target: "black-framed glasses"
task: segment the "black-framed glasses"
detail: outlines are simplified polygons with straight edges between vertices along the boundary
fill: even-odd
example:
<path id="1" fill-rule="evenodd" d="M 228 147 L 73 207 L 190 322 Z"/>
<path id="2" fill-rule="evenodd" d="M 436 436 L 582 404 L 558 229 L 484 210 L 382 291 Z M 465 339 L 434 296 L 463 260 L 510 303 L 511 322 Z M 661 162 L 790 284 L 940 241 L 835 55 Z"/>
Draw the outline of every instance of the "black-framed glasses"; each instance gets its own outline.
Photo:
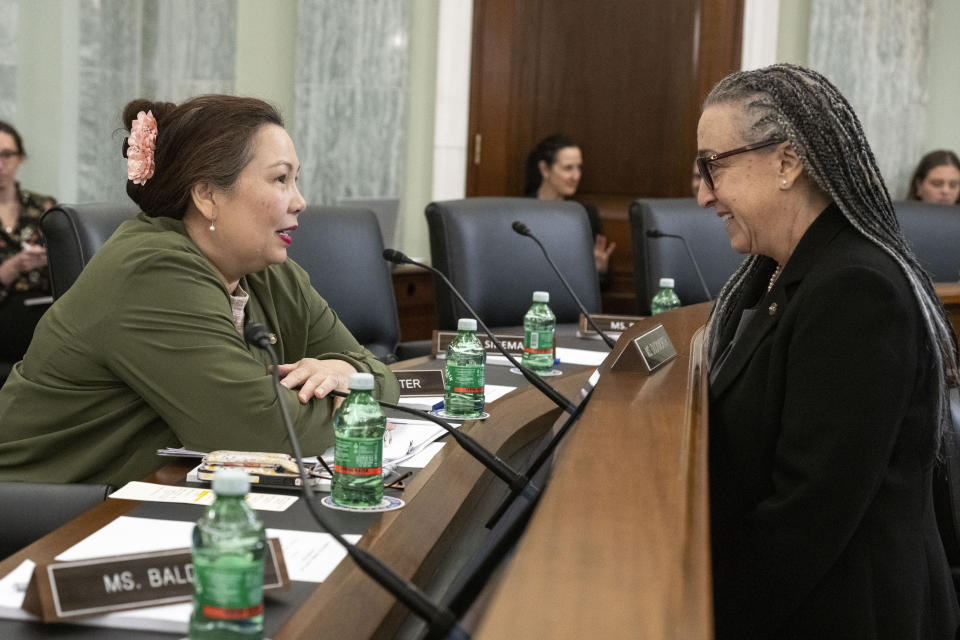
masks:
<path id="1" fill-rule="evenodd" d="M 784 142 L 786 139 L 778 138 L 751 144 L 726 152 L 696 158 L 696 162 L 701 178 L 711 190 L 714 190 L 714 182 L 709 168 L 709 164 L 718 160 Z"/>
<path id="2" fill-rule="evenodd" d="M 0 151 L 0 160 L 7 161 L 21 156 L 22 154 L 21 152 L 10 150 Z"/>

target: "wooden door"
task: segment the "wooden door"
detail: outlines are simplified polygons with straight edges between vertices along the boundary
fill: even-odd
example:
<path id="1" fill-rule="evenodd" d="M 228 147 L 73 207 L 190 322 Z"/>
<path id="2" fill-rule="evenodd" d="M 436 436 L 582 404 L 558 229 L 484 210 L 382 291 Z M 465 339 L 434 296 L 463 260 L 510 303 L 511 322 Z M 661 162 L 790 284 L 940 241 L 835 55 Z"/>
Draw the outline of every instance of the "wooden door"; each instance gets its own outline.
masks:
<path id="1" fill-rule="evenodd" d="M 584 157 L 584 172 L 577 198 L 594 203 L 600 209 L 606 234 L 618 244 L 612 260 L 610 288 L 604 294 L 604 311 L 619 313 L 636 312 L 627 210 L 630 201 L 639 197 L 689 197 L 692 162 L 696 149 L 696 126 L 703 98 L 716 81 L 739 67 L 743 0 L 475 0 L 467 181 L 467 196 L 522 195 L 524 157 L 537 141 L 554 132 L 564 132 L 580 144 Z"/>

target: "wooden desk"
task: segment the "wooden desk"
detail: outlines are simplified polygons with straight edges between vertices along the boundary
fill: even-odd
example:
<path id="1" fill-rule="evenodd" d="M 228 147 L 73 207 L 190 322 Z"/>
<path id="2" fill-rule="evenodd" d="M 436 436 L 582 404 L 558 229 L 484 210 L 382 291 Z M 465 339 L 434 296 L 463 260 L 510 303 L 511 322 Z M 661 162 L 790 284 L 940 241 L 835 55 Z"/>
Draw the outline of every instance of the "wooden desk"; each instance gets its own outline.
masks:
<path id="1" fill-rule="evenodd" d="M 452 541 L 478 517 L 484 519 L 493 512 L 473 513 L 490 485 L 498 482 L 458 446 L 446 446 L 408 485 L 403 497 L 408 503 L 404 509 L 382 515 L 361 539 L 360 546 L 372 552 L 403 578 L 422 584 L 450 557 Z M 342 562 L 324 583 L 318 585 L 300 608 L 272 638 L 276 640 L 322 637 L 352 638 L 392 637 L 409 613 L 349 560 Z M 561 412 L 532 387 L 522 387 L 498 400 L 492 417 L 482 422 L 467 422 L 462 428 L 486 447 L 505 459 L 548 431 Z M 7 574 L 25 559 L 45 562 L 121 515 L 134 509 L 141 503 L 124 500 L 109 500 L 0 563 L 0 576 Z M 568 398 L 575 398 L 593 369 L 573 366 L 565 377 L 551 379 L 551 384 Z M 182 481 L 191 465 L 176 465 L 157 472 L 147 480 L 171 485 Z M 64 638 L 75 632 L 69 628 L 56 629 Z M 76 634 L 91 634 L 91 630 L 74 627 Z M 520 384 L 520 377 L 507 374 L 513 384 Z M 423 366 L 426 358 L 404 364 Z"/>
<path id="2" fill-rule="evenodd" d="M 935 289 L 945 308 L 952 324 L 955 332 L 960 340 L 960 283 L 936 283 Z"/>
<path id="3" fill-rule="evenodd" d="M 549 484 L 496 590 L 474 637 L 484 639 L 521 638 L 712 638 L 707 457 L 707 390 L 701 328 L 710 308 L 705 302 L 639 322 L 624 337 L 633 336 L 662 321 L 680 357 L 651 376 L 610 371 L 608 357 L 590 403 L 562 446 Z M 615 352 L 623 350 L 626 338 L 621 338 Z"/>

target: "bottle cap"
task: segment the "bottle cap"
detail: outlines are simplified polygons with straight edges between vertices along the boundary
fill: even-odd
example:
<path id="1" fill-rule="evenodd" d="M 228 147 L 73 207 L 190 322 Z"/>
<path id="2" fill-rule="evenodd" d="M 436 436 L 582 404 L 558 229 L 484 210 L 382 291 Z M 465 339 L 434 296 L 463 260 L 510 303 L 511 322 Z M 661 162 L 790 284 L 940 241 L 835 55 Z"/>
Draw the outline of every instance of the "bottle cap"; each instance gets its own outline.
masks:
<path id="1" fill-rule="evenodd" d="M 674 279 L 665 277 L 659 280 L 659 287 L 673 288 L 675 284 Z"/>
<path id="2" fill-rule="evenodd" d="M 477 327 L 477 321 L 472 318 L 461 318 L 458 322 L 458 331 L 476 331 Z"/>
<path id="3" fill-rule="evenodd" d="M 249 479 L 246 473 L 240 469 L 223 468 L 215 470 L 212 485 L 213 490 L 216 494 L 233 496 L 240 495 L 245 495 L 249 490 Z"/>
<path id="4" fill-rule="evenodd" d="M 549 303 L 549 292 L 543 291 L 533 291 L 533 301 L 536 302 Z"/>
<path id="5" fill-rule="evenodd" d="M 374 376 L 370 373 L 359 372 L 350 374 L 348 382 L 348 385 L 351 390 L 370 390 L 374 389 Z"/>

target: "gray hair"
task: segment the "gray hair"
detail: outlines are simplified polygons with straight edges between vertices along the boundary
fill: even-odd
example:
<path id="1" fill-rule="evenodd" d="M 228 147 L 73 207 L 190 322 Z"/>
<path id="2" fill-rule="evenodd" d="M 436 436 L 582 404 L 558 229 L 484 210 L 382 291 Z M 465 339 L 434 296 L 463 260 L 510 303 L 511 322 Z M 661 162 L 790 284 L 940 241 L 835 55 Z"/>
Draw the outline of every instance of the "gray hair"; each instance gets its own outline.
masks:
<path id="1" fill-rule="evenodd" d="M 734 103 L 742 105 L 747 128 L 742 134 L 746 143 L 775 138 L 787 139 L 798 155 L 807 174 L 835 203 L 845 217 L 858 232 L 893 258 L 906 276 L 922 316 L 941 391 L 938 413 L 938 432 L 942 442 L 951 421 L 947 387 L 959 384 L 955 336 L 929 277 L 905 243 L 891 198 L 856 114 L 846 99 L 832 83 L 816 71 L 795 65 L 778 64 L 764 68 L 731 74 L 719 82 L 705 99 L 704 108 L 717 104 Z M 709 322 L 708 335 L 712 356 L 721 334 L 739 320 L 735 316 L 742 303 L 758 292 L 757 284 L 770 275 L 774 262 L 765 256 L 752 256 L 743 262 L 721 290 Z"/>

